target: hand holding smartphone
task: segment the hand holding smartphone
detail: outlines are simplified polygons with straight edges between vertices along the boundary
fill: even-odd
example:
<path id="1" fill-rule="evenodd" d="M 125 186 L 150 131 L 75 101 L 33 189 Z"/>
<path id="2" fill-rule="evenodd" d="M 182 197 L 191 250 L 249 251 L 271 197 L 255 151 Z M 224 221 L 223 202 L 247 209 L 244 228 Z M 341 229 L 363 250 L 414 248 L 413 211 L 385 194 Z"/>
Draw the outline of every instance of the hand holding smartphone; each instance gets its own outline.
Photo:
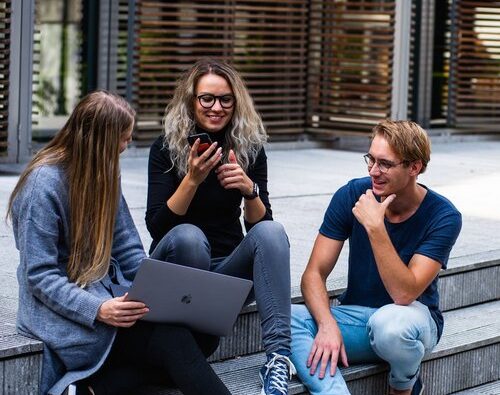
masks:
<path id="1" fill-rule="evenodd" d="M 211 138 L 210 137 L 207 133 L 200 133 L 198 134 L 190 135 L 187 137 L 189 145 L 192 146 L 199 137 L 200 141 L 197 151 L 198 155 L 202 154 L 205 151 L 211 146 L 212 142 Z"/>

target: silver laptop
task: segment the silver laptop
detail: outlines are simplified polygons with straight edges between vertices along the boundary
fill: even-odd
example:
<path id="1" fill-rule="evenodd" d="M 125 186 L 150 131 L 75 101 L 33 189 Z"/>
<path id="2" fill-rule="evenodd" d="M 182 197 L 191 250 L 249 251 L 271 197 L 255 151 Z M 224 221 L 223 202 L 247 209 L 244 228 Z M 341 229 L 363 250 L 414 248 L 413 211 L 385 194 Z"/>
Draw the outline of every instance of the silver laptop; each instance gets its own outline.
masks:
<path id="1" fill-rule="evenodd" d="M 150 311 L 143 317 L 145 321 L 180 324 L 200 332 L 221 336 L 230 334 L 237 317 L 253 285 L 252 281 L 217 273 L 157 260 L 144 258 L 139 268 L 128 295 L 127 299 L 141 301 L 149 307 Z M 127 290 L 119 286 L 113 288 L 113 295 L 124 294 Z"/>

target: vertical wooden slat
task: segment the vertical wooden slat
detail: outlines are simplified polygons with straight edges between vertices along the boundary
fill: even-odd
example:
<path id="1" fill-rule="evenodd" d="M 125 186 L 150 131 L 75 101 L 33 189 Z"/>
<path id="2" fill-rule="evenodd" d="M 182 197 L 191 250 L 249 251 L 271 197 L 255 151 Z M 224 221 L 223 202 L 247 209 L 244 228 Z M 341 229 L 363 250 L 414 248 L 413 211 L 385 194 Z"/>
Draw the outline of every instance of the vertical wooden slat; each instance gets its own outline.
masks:
<path id="1" fill-rule="evenodd" d="M 40 67 L 41 45 L 40 18 L 40 3 L 36 1 L 35 6 L 35 23 L 33 37 L 33 68 L 32 91 L 33 91 L 31 116 L 32 126 L 39 124 L 40 112 L 41 101 L 44 101 L 37 94 L 40 90 L 41 86 L 40 75 Z"/>
<path id="2" fill-rule="evenodd" d="M 310 23 L 308 90 L 308 131 L 317 134 L 367 133 L 371 126 L 381 119 L 390 116 L 391 108 L 392 69 L 395 16 L 395 0 L 367 1 L 341 0 L 311 0 Z"/>
<path id="3" fill-rule="evenodd" d="M 449 109 L 449 94 L 450 72 L 451 38 L 456 35 L 451 31 L 450 14 L 450 7 L 452 0 L 434 3 L 435 18 L 433 32 L 433 48 L 431 98 L 431 112 L 430 116 L 432 125 L 447 125 L 447 119 L 451 109 Z"/>
<path id="4" fill-rule="evenodd" d="M 416 64 L 420 59 L 419 55 L 416 51 L 419 49 L 420 40 L 415 36 L 420 35 L 421 22 L 419 19 L 420 10 L 422 6 L 421 2 L 418 3 L 412 2 L 411 9 L 410 38 L 410 44 L 409 67 L 410 71 L 408 77 L 408 92 L 407 115 L 408 119 L 414 119 L 414 110 L 416 106 L 415 99 L 419 99 L 414 97 L 416 89 L 414 84 L 418 84 L 419 77 L 418 72 L 416 74 Z"/>
<path id="5" fill-rule="evenodd" d="M 129 59 L 133 59 L 133 54 L 128 53 L 131 49 L 128 44 L 128 40 L 134 38 L 129 36 L 129 18 L 133 18 L 135 16 L 129 14 L 129 0 L 118 0 L 118 33 L 117 54 L 116 77 L 116 90 L 118 94 L 130 100 L 127 94 L 127 84 L 132 85 L 132 81 L 128 81 L 128 68 L 134 66 L 129 63 Z"/>
<path id="6" fill-rule="evenodd" d="M 10 29 L 11 1 L 0 1 L 0 156 L 7 156 L 8 140 L 8 110 L 9 88 L 10 40 Z"/>
<path id="7" fill-rule="evenodd" d="M 268 131 L 272 137 L 276 138 L 283 134 L 288 135 L 304 132 L 306 101 L 307 43 L 307 1 L 295 1 L 259 2 L 247 1 L 237 3 L 235 10 L 235 45 L 233 57 L 234 62 L 244 77 L 258 109 L 261 113 Z"/>
<path id="8" fill-rule="evenodd" d="M 224 1 L 201 0 L 169 2 L 137 1 L 137 63 L 134 76 L 135 105 L 138 112 L 138 140 L 149 140 L 160 133 L 164 109 L 172 95 L 178 76 L 202 56 L 210 56 L 229 61 L 241 72 L 271 137 L 275 139 L 304 132 L 306 102 L 307 0 L 276 1 L 260 0 L 228 0 Z"/>
<path id="9" fill-rule="evenodd" d="M 473 1 L 455 0 L 452 6 L 452 35 L 452 46 L 450 95 L 452 112 L 450 116 L 450 125 L 460 128 L 466 128 L 473 131 L 485 129 L 498 132 L 498 123 L 500 119 L 500 6 L 500 1 Z"/>

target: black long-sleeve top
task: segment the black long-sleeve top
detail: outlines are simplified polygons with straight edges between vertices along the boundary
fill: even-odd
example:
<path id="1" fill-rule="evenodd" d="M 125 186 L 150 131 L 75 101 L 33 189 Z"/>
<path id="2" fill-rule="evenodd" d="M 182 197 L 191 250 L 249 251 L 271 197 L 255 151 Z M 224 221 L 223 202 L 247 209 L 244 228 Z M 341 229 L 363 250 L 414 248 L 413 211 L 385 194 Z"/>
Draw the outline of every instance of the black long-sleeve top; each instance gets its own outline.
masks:
<path id="1" fill-rule="evenodd" d="M 240 222 L 242 195 L 238 189 L 224 189 L 220 184 L 213 169 L 204 181 L 200 184 L 185 215 L 178 215 L 171 211 L 166 202 L 176 191 L 182 180 L 177 173 L 177 169 L 173 167 L 168 147 L 163 147 L 163 136 L 160 136 L 153 144 L 150 150 L 148 169 L 148 190 L 146 218 L 147 228 L 153 239 L 150 249 L 150 254 L 162 238 L 168 231 L 179 224 L 188 223 L 198 226 L 205 234 L 210 244 L 212 257 L 221 257 L 228 256 L 241 241 L 243 237 L 242 226 Z M 246 175 L 259 185 L 259 196 L 266 208 L 266 212 L 261 220 L 272 220 L 272 212 L 269 200 L 267 186 L 267 158 L 263 147 L 249 168 Z M 224 132 L 210 134 L 213 141 L 217 141 L 219 147 L 226 144 Z M 244 221 L 247 232 L 254 225 Z"/>

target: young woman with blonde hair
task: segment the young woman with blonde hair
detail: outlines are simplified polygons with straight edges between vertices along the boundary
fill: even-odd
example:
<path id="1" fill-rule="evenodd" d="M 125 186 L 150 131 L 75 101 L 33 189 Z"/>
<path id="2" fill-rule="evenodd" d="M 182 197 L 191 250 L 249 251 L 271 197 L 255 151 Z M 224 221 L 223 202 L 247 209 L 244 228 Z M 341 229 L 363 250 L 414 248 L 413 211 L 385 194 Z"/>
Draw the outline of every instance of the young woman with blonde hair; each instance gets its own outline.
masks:
<path id="1" fill-rule="evenodd" d="M 290 354 L 290 295 L 289 244 L 283 226 L 273 221 L 267 186 L 267 161 L 264 146 L 267 136 L 260 117 L 255 110 L 252 100 L 239 74 L 227 63 L 213 59 L 201 59 L 185 73 L 179 81 L 172 100 L 166 109 L 164 120 L 164 134 L 155 141 L 150 150 L 146 223 L 153 240 L 150 250 L 154 256 L 159 248 L 166 253 L 166 261 L 253 280 L 254 287 L 248 303 L 255 298 L 261 322 L 263 344 L 268 360 L 261 370 L 262 394 L 288 394 L 288 379 L 295 369 L 288 358 Z M 189 136 L 202 133 L 207 134 L 212 142 L 204 152 L 200 152 L 203 137 L 195 138 L 192 147 L 188 141 Z M 243 200 L 243 219 L 247 234 L 243 234 L 240 218 Z"/>
<path id="2" fill-rule="evenodd" d="M 8 215 L 12 220 L 17 248 L 20 252 L 20 263 L 17 273 L 19 285 L 18 331 L 22 334 L 45 342 L 40 394 L 62 394 L 70 384 L 76 383 L 77 394 L 117 394 L 136 393 L 137 387 L 149 382 L 172 382 L 186 394 L 229 394 L 227 390 L 206 361 L 206 356 L 214 351 L 214 345 L 199 342 L 198 336 L 183 328 L 139 321 L 148 311 L 145 304 L 111 296 L 111 283 L 130 285 L 145 253 L 120 187 L 119 156 L 131 141 L 135 112 L 123 98 L 104 91 L 98 91 L 85 96 L 75 108 L 65 125 L 47 146 L 35 155 L 21 176 L 10 198 Z"/>

